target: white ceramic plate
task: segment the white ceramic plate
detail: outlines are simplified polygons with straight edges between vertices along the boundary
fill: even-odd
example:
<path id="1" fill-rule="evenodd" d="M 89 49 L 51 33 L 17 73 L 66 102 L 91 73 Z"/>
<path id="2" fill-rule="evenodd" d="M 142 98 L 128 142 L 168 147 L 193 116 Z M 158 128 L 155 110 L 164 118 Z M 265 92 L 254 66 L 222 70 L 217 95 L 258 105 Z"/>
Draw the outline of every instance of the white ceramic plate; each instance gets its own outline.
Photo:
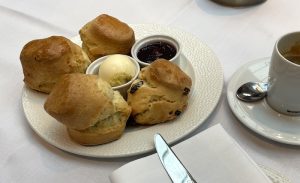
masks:
<path id="1" fill-rule="evenodd" d="M 277 112 L 270 107 L 267 103 L 265 99 L 257 102 L 249 103 L 244 102 L 237 99 L 235 95 L 236 90 L 244 83 L 251 81 L 267 81 L 270 62 L 270 58 L 264 58 L 250 62 L 238 69 L 236 73 L 234 73 L 228 85 L 227 92 L 227 96 L 230 108 L 240 121 L 255 132 L 265 137 L 278 142 L 294 145 L 300 145 L 300 117 L 290 116 L 284 115 Z"/>
<path id="2" fill-rule="evenodd" d="M 193 84 L 190 95 L 188 107 L 179 118 L 171 122 L 156 125 L 152 126 L 128 127 L 122 137 L 118 140 L 107 144 L 96 146 L 82 146 L 70 140 L 64 126 L 47 114 L 43 108 L 44 101 L 46 100 L 47 95 L 31 90 L 25 86 L 23 90 L 22 101 L 25 114 L 28 121 L 33 130 L 42 138 L 51 144 L 61 149 L 75 154 L 92 157 L 110 158 L 131 156 L 148 152 L 154 150 L 153 141 L 153 135 L 158 132 L 163 135 L 166 140 L 170 143 L 174 143 L 189 134 L 204 122 L 214 109 L 219 101 L 221 95 L 223 84 L 223 75 L 221 65 L 212 50 L 191 34 L 175 29 L 152 24 L 150 25 L 131 25 L 135 32 L 137 39 L 154 34 L 163 34 L 172 36 L 178 39 L 183 48 L 183 54 L 180 63 L 180 67 L 192 78 Z"/>

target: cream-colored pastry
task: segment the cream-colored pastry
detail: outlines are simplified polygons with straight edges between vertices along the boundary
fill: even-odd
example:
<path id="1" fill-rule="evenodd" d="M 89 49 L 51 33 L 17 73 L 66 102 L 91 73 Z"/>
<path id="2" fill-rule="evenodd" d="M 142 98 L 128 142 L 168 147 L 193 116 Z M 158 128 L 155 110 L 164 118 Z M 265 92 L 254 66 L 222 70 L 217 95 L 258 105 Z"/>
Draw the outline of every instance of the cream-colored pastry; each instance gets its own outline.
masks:
<path id="1" fill-rule="evenodd" d="M 105 119 L 99 121 L 93 126 L 83 130 L 77 130 L 69 128 L 68 129 L 69 136 L 76 142 L 77 142 L 83 145 L 94 145 L 107 143 L 115 140 L 119 139 L 122 135 L 126 126 L 126 124 L 131 112 L 131 109 L 123 98 L 118 91 L 114 91 L 113 103 L 115 110 L 113 114 L 107 118 L 103 118 Z"/>
<path id="2" fill-rule="evenodd" d="M 67 74 L 63 76 L 55 86 L 45 102 L 44 107 L 47 113 L 66 126 L 69 134 L 72 139 L 77 142 L 84 145 L 94 145 L 106 143 L 120 138 L 125 128 L 126 122 L 130 115 L 131 109 L 126 102 L 117 91 L 113 91 L 110 85 L 95 75 L 75 74 Z"/>
<path id="3" fill-rule="evenodd" d="M 128 91 L 128 96 L 127 100 L 128 104 L 132 107 L 132 115 L 136 123 L 143 124 L 147 124 L 147 125 L 165 122 L 174 119 L 182 113 L 186 109 L 188 102 L 188 95 L 190 91 L 192 85 L 192 81 L 190 77 L 185 73 L 176 65 L 164 59 L 158 59 L 148 66 L 143 68 L 140 73 L 139 78 L 135 80 Z"/>
<path id="4" fill-rule="evenodd" d="M 135 41 L 135 37 L 133 29 L 123 22 L 111 16 L 104 14 L 102 14 L 86 24 L 81 28 L 79 32 L 82 42 L 82 46 L 84 50 L 88 55 L 91 60 L 93 61 L 98 58 L 106 55 L 115 54 L 130 54 L 131 48 Z"/>
<path id="5" fill-rule="evenodd" d="M 21 52 L 20 57 L 24 75 L 24 81 L 26 85 L 32 89 L 47 93 L 50 93 L 57 81 L 63 74 L 72 73 L 84 73 L 90 62 L 89 58 L 87 56 L 80 47 L 72 42 L 68 39 L 64 37 L 60 36 L 53 36 L 43 39 L 39 39 L 31 41 L 24 46 Z"/>

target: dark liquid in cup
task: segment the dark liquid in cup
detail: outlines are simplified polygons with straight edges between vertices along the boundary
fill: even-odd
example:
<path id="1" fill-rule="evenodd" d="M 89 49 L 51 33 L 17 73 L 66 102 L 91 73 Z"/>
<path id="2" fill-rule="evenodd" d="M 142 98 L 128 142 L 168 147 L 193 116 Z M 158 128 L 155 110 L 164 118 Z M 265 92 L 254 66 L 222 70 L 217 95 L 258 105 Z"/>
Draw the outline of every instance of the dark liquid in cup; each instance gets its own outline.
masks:
<path id="1" fill-rule="evenodd" d="M 287 51 L 282 54 L 285 58 L 291 62 L 295 63 L 296 64 L 300 65 L 300 42 L 296 42 L 295 44 L 290 47 L 288 51 Z"/>
<path id="2" fill-rule="evenodd" d="M 284 55 L 285 58 L 290 61 L 296 64 L 299 64 L 300 66 L 300 55 L 291 55 L 287 56 L 289 55 L 286 56 Z"/>

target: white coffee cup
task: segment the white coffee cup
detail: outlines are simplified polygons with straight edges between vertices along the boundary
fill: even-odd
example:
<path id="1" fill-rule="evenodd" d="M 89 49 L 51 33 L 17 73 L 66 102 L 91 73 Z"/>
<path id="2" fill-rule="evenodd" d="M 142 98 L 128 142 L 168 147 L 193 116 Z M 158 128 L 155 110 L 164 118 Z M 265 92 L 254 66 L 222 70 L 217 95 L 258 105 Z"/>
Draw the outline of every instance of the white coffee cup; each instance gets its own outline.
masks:
<path id="1" fill-rule="evenodd" d="M 267 102 L 272 108 L 281 113 L 289 115 L 300 115 L 300 65 L 292 62 L 286 58 L 291 55 L 298 56 L 300 60 L 300 32 L 293 32 L 282 36 L 276 43 L 274 47 L 273 53 L 271 58 L 271 62 L 269 70 L 269 79 L 268 77 L 269 86 L 267 98 Z"/>

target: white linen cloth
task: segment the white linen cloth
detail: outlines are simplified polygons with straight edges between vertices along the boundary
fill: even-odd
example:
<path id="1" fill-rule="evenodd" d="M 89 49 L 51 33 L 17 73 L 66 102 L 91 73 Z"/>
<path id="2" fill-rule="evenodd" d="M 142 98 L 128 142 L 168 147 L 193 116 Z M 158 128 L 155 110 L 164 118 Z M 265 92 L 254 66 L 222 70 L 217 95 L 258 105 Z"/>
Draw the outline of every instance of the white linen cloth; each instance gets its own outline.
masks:
<path id="1" fill-rule="evenodd" d="M 1 119 L 0 132 L 0 183 L 69 183 L 110 183 L 108 175 L 123 165 L 146 155 L 143 154 L 135 156 L 115 159 L 98 159 L 79 156 L 62 151 L 43 140 L 31 129 L 24 115 L 21 100 L 21 92 L 24 85 L 22 68 L 19 59 L 19 55 L 22 48 L 28 41 L 39 38 L 43 38 L 53 35 L 61 35 L 71 38 L 78 35 L 78 30 L 91 19 L 102 13 L 107 13 L 127 23 L 134 24 L 147 24 L 152 23 L 175 27 L 193 34 L 209 46 L 216 54 L 224 69 L 224 89 L 219 103 L 215 110 L 205 122 L 191 134 L 185 138 L 189 138 L 211 126 L 221 123 L 227 133 L 235 139 L 257 164 L 263 165 L 276 171 L 287 178 L 293 183 L 300 183 L 300 146 L 286 145 L 269 140 L 255 133 L 240 123 L 231 111 L 226 100 L 226 87 L 231 76 L 241 66 L 252 60 L 270 56 L 276 41 L 283 34 L 293 31 L 300 31 L 300 21 L 299 0 L 268 0 L 264 3 L 257 6 L 234 8 L 219 5 L 209 0 L 80 0 L 76 1 L 60 0 L 0 0 L 0 21 L 1 25 L 0 34 L 0 115 Z"/>
<path id="2" fill-rule="evenodd" d="M 172 149 L 191 174 L 196 181 L 200 183 L 271 183 L 267 176 L 263 173 L 257 165 L 248 155 L 236 142 L 233 138 L 229 136 L 220 124 L 218 124 L 202 132 L 191 138 L 176 145 Z M 171 182 L 161 163 L 157 154 L 155 154 L 136 160 L 125 165 L 113 172 L 110 177 L 112 183 L 140 183 Z"/>

